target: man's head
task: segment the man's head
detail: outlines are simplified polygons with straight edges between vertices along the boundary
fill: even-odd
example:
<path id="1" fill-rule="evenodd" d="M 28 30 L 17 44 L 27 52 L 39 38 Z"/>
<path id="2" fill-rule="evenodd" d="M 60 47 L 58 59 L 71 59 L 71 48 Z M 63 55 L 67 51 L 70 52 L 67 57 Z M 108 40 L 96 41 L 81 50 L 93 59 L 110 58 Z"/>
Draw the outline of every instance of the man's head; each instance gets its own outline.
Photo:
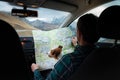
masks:
<path id="1" fill-rule="evenodd" d="M 79 44 L 82 38 L 82 41 L 87 42 L 85 43 L 93 44 L 98 41 L 99 37 L 97 34 L 96 30 L 96 26 L 98 18 L 98 17 L 92 14 L 86 14 L 82 16 L 78 19 L 77 26 L 77 34 L 78 42 Z"/>

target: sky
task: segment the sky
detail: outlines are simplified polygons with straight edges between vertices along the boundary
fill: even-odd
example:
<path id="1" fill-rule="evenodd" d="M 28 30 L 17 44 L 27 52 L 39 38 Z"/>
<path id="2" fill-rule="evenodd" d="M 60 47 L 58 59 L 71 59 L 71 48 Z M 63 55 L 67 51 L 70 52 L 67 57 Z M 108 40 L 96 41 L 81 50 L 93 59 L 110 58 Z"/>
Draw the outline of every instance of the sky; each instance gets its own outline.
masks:
<path id="1" fill-rule="evenodd" d="M 53 18 L 58 18 L 62 16 L 66 16 L 70 14 L 66 12 L 64 12 L 53 10 L 46 9 L 40 8 L 38 8 L 38 10 L 39 18 L 26 18 L 30 21 L 32 21 L 38 19 L 44 21 L 51 22 Z M 111 2 L 100 7 L 98 7 L 92 10 L 88 11 L 89 12 L 90 12 L 97 15 L 98 17 L 99 15 L 104 9 L 110 5 L 114 5 L 115 4 L 120 5 L 120 0 L 116 0 L 116 1 Z M 1 2 L 0 0 L 0 11 L 3 11 L 10 12 L 12 8 L 19 8 L 19 9 L 22 7 L 18 7 L 12 6 L 5 2 Z M 35 10 L 34 8 L 33 10 Z"/>

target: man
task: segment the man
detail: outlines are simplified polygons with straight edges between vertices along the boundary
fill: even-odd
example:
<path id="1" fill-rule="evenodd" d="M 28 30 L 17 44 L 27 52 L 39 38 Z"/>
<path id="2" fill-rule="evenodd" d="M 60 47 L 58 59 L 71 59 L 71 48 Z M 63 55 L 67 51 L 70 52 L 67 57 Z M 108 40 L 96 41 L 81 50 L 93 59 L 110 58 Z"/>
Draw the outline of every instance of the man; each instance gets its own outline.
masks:
<path id="1" fill-rule="evenodd" d="M 96 24 L 98 19 L 99 18 L 92 14 L 86 14 L 82 16 L 81 16 L 78 21 L 77 24 L 77 37 L 72 38 L 72 42 L 75 47 L 75 48 L 74 52 L 64 55 L 55 65 L 54 68 L 49 74 L 46 78 L 47 79 L 44 79 L 38 69 L 39 69 L 39 68 L 38 64 L 33 63 L 31 66 L 32 71 L 34 72 L 34 76 L 35 80 L 69 80 L 69 78 L 73 73 L 74 75 L 74 73 L 83 61 L 88 54 L 93 50 L 94 50 L 95 46 L 94 44 L 98 41 L 99 38 L 96 31 Z"/>

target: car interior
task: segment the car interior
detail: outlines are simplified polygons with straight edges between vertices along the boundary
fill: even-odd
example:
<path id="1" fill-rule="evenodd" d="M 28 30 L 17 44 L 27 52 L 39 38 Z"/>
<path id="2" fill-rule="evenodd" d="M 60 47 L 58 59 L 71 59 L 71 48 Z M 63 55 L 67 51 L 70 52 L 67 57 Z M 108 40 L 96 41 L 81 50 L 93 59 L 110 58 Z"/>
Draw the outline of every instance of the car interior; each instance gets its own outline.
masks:
<path id="1" fill-rule="evenodd" d="M 10 77 L 6 77 L 5 80 L 11 79 L 12 80 L 34 80 L 34 76 L 30 66 L 31 66 L 32 63 L 36 63 L 36 57 L 35 42 L 34 37 L 32 33 L 33 30 L 39 30 L 48 31 L 61 28 L 70 27 L 72 23 L 76 25 L 76 20 L 81 16 L 86 13 L 95 13 L 99 18 L 98 24 L 97 27 L 97 31 L 100 37 L 100 39 L 96 44 L 98 48 L 94 51 L 87 57 L 73 76 L 69 77 L 68 80 L 120 80 L 119 74 L 120 72 L 120 63 L 119 65 L 120 59 L 120 33 L 119 29 L 120 23 L 119 24 L 120 14 L 120 1 L 118 0 L 4 0 L 0 0 L 0 8 L 1 6 L 0 13 L 0 34 L 2 39 L 1 41 L 2 43 L 1 52 L 4 52 L 6 54 L 1 54 L 3 58 L 7 56 L 7 61 L 3 62 L 2 61 L 4 60 L 0 59 L 0 61 L 3 65 L 4 66 L 0 68 L 5 70 L 6 73 L 8 70 L 8 73 L 3 75 L 4 71 L 0 73 L 4 76 L 12 76 Z M 50 15 L 49 10 L 51 10 L 56 11 L 55 12 L 50 14 L 55 15 L 52 17 L 55 18 L 55 16 L 64 15 L 62 14 L 58 14 L 56 13 L 60 11 L 63 12 L 66 17 L 65 18 L 61 17 L 61 21 L 57 22 L 58 18 L 53 21 L 50 22 L 55 22 L 55 24 L 54 25 L 49 23 L 50 19 L 46 25 L 38 28 L 38 25 L 43 25 L 46 23 L 37 22 L 41 24 L 33 23 L 35 24 L 29 25 L 31 23 L 27 21 L 26 20 L 30 18 L 32 20 L 36 19 L 41 18 L 41 20 L 46 20 L 51 18 L 49 16 L 45 19 L 42 14 L 42 9 L 43 10 L 43 14 L 49 13 L 47 15 Z M 46 77 L 51 70 L 52 69 L 48 69 L 41 71 L 42 75 Z M 4 10 L 5 8 L 10 12 L 8 13 L 7 11 L 7 15 L 4 14 L 6 14 Z M 114 6 L 116 7 L 110 8 L 107 7 Z M 3 3 L 7 4 L 5 7 Z M 72 26 L 76 28 L 77 27 L 72 25 Z M 10 65 L 6 64 L 8 62 Z M 8 68 L 6 67 L 11 66 Z M 8 50 L 5 49 L 8 48 Z M 15 7 L 10 7 L 13 6 Z"/>

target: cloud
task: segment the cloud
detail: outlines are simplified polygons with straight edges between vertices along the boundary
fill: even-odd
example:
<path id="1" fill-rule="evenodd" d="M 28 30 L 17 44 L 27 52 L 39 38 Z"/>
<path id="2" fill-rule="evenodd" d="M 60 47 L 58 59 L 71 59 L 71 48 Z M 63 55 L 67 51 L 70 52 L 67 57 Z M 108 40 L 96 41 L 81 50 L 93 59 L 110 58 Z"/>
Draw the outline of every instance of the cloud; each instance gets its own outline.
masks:
<path id="1" fill-rule="evenodd" d="M 32 17 L 34 18 L 30 17 L 25 19 L 28 19 L 26 20 L 33 21 L 37 20 L 46 21 L 44 22 L 48 21 L 49 22 L 47 18 L 38 18 Z"/>

